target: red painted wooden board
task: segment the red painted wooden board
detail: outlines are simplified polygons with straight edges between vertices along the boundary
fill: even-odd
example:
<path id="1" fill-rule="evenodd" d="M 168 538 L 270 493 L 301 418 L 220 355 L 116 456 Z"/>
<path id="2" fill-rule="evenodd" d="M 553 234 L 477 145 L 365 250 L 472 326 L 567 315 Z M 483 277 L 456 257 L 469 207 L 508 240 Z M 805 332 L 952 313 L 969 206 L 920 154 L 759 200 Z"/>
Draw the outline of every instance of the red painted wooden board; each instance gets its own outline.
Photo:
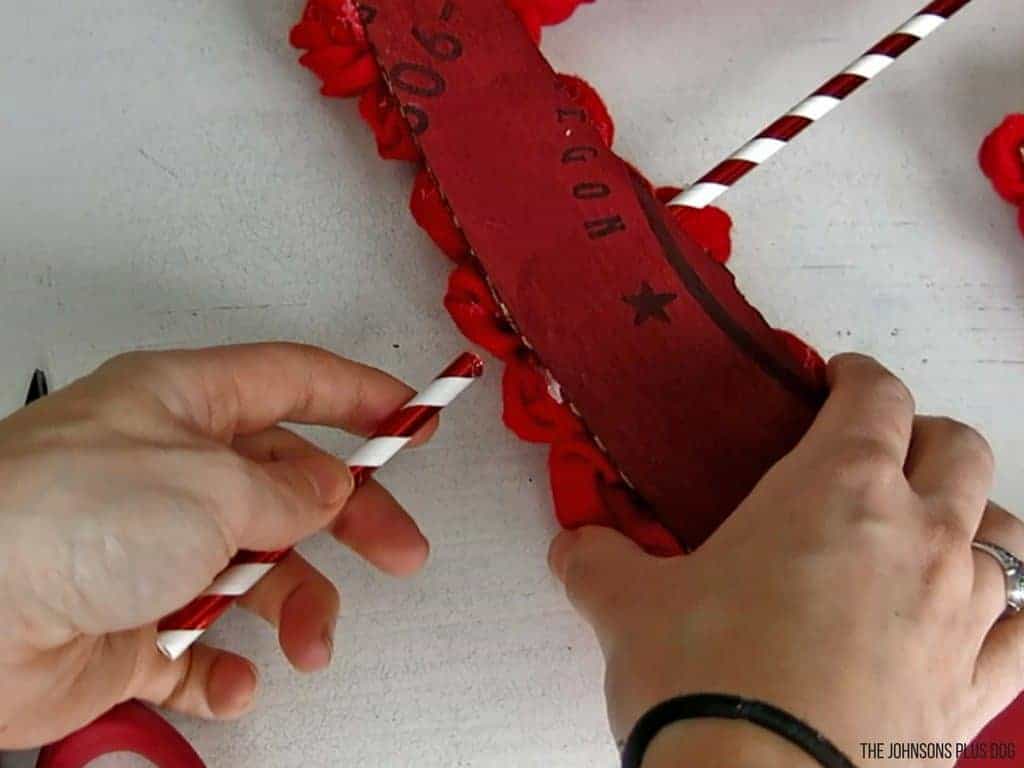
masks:
<path id="1" fill-rule="evenodd" d="M 679 230 L 628 166 L 605 146 L 502 0 L 375 0 L 361 8 L 368 36 L 386 78 L 415 131 L 427 163 L 501 300 L 506 304 L 524 338 L 531 344 L 622 472 L 653 507 L 657 517 L 690 546 L 696 546 L 734 509 L 768 468 L 795 444 L 811 421 L 823 395 L 790 360 L 772 330 L 738 292 L 731 275 Z"/>

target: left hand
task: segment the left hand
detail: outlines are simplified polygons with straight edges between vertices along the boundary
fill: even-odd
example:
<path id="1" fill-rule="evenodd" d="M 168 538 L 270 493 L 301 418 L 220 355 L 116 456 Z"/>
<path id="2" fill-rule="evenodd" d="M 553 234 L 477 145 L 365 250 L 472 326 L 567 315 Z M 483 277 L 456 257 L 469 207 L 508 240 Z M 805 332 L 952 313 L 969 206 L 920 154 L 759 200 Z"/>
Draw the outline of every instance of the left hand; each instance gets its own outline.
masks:
<path id="1" fill-rule="evenodd" d="M 0 676 L 0 749 L 28 748 L 60 738 L 122 701 L 137 697 L 193 716 L 235 718 L 252 708 L 258 683 L 254 666 L 238 655 L 199 644 L 174 663 L 161 656 L 155 645 L 156 621 L 200 594 L 239 549 L 283 550 L 324 527 L 340 541 L 386 572 L 401 575 L 415 571 L 425 562 L 429 546 L 413 520 L 380 484 L 370 481 L 354 496 L 352 475 L 344 463 L 278 424 L 284 421 L 323 424 L 366 435 L 414 392 L 387 374 L 318 349 L 290 344 L 265 344 L 193 351 L 129 354 L 110 361 L 89 376 L 0 422 Z M 340 600 L 334 585 L 294 551 L 239 602 L 277 627 L 282 650 L 296 670 L 312 671 L 329 664 Z M 434 429 L 433 423 L 417 437 L 421 443 Z"/>

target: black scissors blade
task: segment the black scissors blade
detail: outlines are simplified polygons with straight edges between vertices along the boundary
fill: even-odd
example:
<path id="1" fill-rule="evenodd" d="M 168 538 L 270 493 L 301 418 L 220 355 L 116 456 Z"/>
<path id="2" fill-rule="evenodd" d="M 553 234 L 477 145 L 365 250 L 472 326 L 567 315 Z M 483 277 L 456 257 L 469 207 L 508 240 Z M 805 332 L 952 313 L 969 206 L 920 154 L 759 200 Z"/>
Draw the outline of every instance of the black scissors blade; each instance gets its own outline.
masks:
<path id="1" fill-rule="evenodd" d="M 36 369 L 33 374 L 30 383 L 25 404 L 28 405 L 45 396 L 49 393 L 48 384 L 45 373 L 42 370 Z"/>

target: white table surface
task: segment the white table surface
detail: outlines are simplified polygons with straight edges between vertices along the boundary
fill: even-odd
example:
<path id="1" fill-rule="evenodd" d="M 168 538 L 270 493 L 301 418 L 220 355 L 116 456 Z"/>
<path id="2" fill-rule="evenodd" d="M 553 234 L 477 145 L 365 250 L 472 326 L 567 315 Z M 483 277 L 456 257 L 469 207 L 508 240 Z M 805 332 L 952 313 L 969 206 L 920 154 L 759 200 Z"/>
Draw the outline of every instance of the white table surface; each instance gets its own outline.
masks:
<path id="1" fill-rule="evenodd" d="M 352 102 L 326 102 L 286 41 L 302 0 L 80 0 L 70 3 L 2 1 L 0 15 L 0 413 L 18 407 L 32 369 L 42 365 L 61 385 L 121 350 L 278 339 L 310 341 L 389 369 L 420 385 L 464 344 L 440 304 L 449 267 L 406 212 L 411 170 L 379 159 Z M 390 580 L 320 539 L 301 549 L 342 587 L 345 610 L 334 667 L 312 678 L 291 673 L 276 648 L 273 634 L 248 616 L 232 614 L 210 638 L 257 659 L 263 671 L 262 707 L 242 723 L 223 725 L 174 720 L 212 766 L 611 767 L 615 755 L 604 725 L 600 652 L 547 573 L 544 554 L 554 530 L 543 449 L 519 442 L 500 425 L 498 365 L 450 414 L 432 447 L 398 459 L 381 477 L 415 514 L 434 543 L 432 560 L 422 575 L 409 582 Z M 880 356 L 913 386 L 922 410 L 949 414 L 983 428 L 1000 458 L 996 498 L 1023 510 L 1024 248 L 1010 208 L 998 201 L 975 165 L 979 141 L 1007 112 L 1024 110 L 1024 18 L 1013 0 L 980 0 L 723 200 L 736 222 L 733 268 L 747 294 L 775 324 L 796 330 L 828 353 L 855 348 Z M 659 182 L 689 182 L 917 9 L 922 0 L 601 0 L 546 36 L 544 48 L 558 69 L 582 73 L 601 89 L 618 121 L 617 149 Z M 345 453 L 355 441 L 321 431 L 322 444 Z M 30 754 L 5 757 L 5 766 L 30 766 Z"/>

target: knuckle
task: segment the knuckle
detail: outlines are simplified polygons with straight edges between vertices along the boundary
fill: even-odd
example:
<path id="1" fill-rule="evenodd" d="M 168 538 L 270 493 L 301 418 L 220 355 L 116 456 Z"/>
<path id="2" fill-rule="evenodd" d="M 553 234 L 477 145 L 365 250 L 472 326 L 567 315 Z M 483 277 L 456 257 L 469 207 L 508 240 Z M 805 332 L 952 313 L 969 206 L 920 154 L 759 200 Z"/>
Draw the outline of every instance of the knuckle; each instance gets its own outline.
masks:
<path id="1" fill-rule="evenodd" d="M 215 439 L 225 441 L 233 437 L 238 424 L 239 414 L 239 402 L 236 392 L 224 391 L 211 387 L 207 387 L 204 398 L 206 409 L 205 417 L 207 433 Z"/>
<path id="2" fill-rule="evenodd" d="M 84 379 L 85 387 L 83 391 L 89 401 L 101 402 L 109 407 L 113 404 L 134 403 L 134 407 L 144 407 L 152 403 L 155 394 L 173 377 L 174 371 L 167 352 L 133 351 L 117 355 L 99 366 L 94 373 Z"/>
<path id="3" fill-rule="evenodd" d="M 848 377 L 860 387 L 868 390 L 872 397 L 888 402 L 914 404 L 914 399 L 911 392 L 901 379 L 873 358 L 857 354 L 844 354 L 833 359 L 832 364 L 838 376 Z"/>
<path id="4" fill-rule="evenodd" d="M 889 568 L 894 558 L 898 556 L 898 549 L 891 546 L 894 530 L 892 523 L 877 516 L 862 516 L 847 527 L 846 542 L 847 552 L 851 559 L 850 564 L 851 572 L 856 574 L 858 584 L 870 584 Z"/>
<path id="5" fill-rule="evenodd" d="M 859 353 L 846 352 L 836 355 L 829 361 L 829 365 L 834 371 L 837 376 L 849 376 L 864 372 L 869 372 L 877 368 L 881 368 L 880 364 L 872 357 Z"/>
<path id="6" fill-rule="evenodd" d="M 584 538 L 566 554 L 564 569 L 564 582 L 566 592 L 570 599 L 575 602 L 586 598 L 589 594 L 595 570 L 595 563 Z"/>
<path id="7" fill-rule="evenodd" d="M 102 365 L 101 368 L 122 370 L 126 369 L 143 368 L 147 366 L 156 353 L 149 351 L 129 351 L 117 355 L 111 358 Z"/>
<path id="8" fill-rule="evenodd" d="M 323 367 L 324 354 L 322 350 L 309 345 L 299 345 L 298 350 L 302 357 L 306 375 L 303 381 L 301 389 L 297 394 L 295 411 L 302 413 L 306 413 L 312 410 L 313 404 L 317 394 L 316 387 L 317 371 Z"/>
<path id="9" fill-rule="evenodd" d="M 940 428 L 945 434 L 945 442 L 959 453 L 970 457 L 986 464 L 994 464 L 994 454 L 989 442 L 979 431 L 964 423 L 948 418 L 941 418 L 939 422 Z"/>
<path id="10" fill-rule="evenodd" d="M 938 514 L 931 517 L 926 525 L 926 536 L 929 550 L 932 554 L 934 560 L 944 562 L 968 552 L 968 547 L 972 538 L 970 530 L 966 526 L 956 515 L 948 514 Z"/>
<path id="11" fill-rule="evenodd" d="M 164 352 L 144 351 L 129 351 L 115 356 L 100 366 L 96 373 L 106 373 L 114 375 L 120 379 L 129 378 L 133 379 L 157 377 L 165 377 L 168 372 L 168 353 Z"/>
<path id="12" fill-rule="evenodd" d="M 565 590 L 568 596 L 574 601 L 581 597 L 585 590 L 585 586 L 588 582 L 587 574 L 589 570 L 585 558 L 574 552 L 566 556 L 564 575 Z"/>
<path id="13" fill-rule="evenodd" d="M 951 596 L 962 597 L 969 594 L 973 580 L 973 564 L 969 547 L 971 532 L 953 515 L 934 515 L 925 522 L 921 552 L 922 579 L 926 587 L 925 594 L 938 603 L 944 610 L 955 604 L 959 604 L 959 600 L 950 600 Z"/>
<path id="14" fill-rule="evenodd" d="M 362 376 L 356 376 L 350 391 L 350 397 L 348 411 L 352 414 L 361 414 L 366 410 L 369 399 L 368 384 L 366 377 Z"/>
<path id="15" fill-rule="evenodd" d="M 845 487 L 855 489 L 867 489 L 877 487 L 888 487 L 897 477 L 902 475 L 902 469 L 892 456 L 885 439 L 871 436 L 860 436 L 849 440 L 835 452 L 831 460 L 831 475 Z"/>
<path id="16" fill-rule="evenodd" d="M 911 391 L 901 379 L 886 369 L 881 369 L 872 385 L 873 396 L 884 402 L 910 406 L 912 410 L 915 405 L 915 400 Z"/>

